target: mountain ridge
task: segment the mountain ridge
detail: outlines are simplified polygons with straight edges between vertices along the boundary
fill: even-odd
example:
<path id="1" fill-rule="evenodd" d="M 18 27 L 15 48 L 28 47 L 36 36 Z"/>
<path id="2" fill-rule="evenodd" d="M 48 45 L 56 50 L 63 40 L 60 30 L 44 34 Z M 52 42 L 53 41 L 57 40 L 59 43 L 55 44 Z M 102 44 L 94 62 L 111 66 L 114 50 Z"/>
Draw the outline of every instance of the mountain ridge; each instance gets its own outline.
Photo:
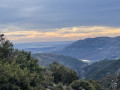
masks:
<path id="1" fill-rule="evenodd" d="M 66 55 L 67 55 L 80 59 L 85 59 L 93 61 L 93 62 L 106 59 L 110 59 L 110 60 L 114 59 L 119 58 L 120 52 L 120 36 L 116 37 L 104 37 L 88 38 L 83 40 L 79 40 L 71 44 L 63 49 L 59 51 L 53 52 L 56 53 Z"/>
<path id="2" fill-rule="evenodd" d="M 39 64 L 42 66 L 48 67 L 49 65 L 50 64 L 54 62 L 57 62 L 66 66 L 77 71 L 78 71 L 83 68 L 87 66 L 87 63 L 82 62 L 82 61 L 75 58 L 69 56 L 61 55 L 50 53 L 39 53 L 35 54 L 32 54 L 33 57 L 38 59 L 39 60 Z"/>

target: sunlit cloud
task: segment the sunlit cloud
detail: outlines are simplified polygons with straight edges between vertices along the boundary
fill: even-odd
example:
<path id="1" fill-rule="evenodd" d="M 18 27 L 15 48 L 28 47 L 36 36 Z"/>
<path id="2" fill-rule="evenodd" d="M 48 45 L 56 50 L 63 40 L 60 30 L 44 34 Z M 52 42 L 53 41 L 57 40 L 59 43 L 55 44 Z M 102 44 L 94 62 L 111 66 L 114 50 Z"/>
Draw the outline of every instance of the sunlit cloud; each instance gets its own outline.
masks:
<path id="1" fill-rule="evenodd" d="M 64 41 L 69 40 L 67 41 L 76 40 L 87 38 L 93 37 L 108 36 L 112 37 L 116 36 L 120 36 L 120 28 L 116 27 L 112 27 L 98 26 L 81 26 L 79 27 L 71 27 L 58 29 L 54 29 L 51 31 L 47 30 L 43 31 L 45 30 L 31 30 L 29 31 L 22 28 L 18 28 L 19 27 L 14 28 L 14 30 L 13 31 L 9 30 L 11 28 L 7 28 L 9 27 L 3 29 L 4 32 L 8 39 L 12 40 L 14 42 L 33 42 L 48 41 Z M 15 30 L 16 29 L 18 30 Z M 21 30 L 22 29 L 22 32 Z"/>

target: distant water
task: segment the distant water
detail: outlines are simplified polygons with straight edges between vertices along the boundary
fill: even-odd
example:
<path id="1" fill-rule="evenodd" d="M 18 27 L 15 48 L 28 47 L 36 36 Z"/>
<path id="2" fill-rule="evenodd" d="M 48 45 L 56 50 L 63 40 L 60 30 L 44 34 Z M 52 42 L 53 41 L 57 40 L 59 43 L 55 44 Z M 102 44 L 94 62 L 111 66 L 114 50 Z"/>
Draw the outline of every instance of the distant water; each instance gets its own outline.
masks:
<path id="1" fill-rule="evenodd" d="M 15 46 L 15 48 L 22 49 L 35 48 L 46 48 L 55 47 L 59 46 L 68 45 L 74 42 L 75 41 L 57 41 L 55 42 L 40 42 L 30 43 L 26 43 L 14 44 Z"/>

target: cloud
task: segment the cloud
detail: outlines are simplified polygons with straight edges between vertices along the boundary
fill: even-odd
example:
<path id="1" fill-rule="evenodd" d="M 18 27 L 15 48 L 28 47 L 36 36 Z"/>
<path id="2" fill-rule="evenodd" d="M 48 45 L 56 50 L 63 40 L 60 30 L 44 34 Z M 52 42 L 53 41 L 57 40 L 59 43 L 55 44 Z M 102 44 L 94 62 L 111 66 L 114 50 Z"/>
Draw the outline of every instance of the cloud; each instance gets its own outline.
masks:
<path id="1" fill-rule="evenodd" d="M 15 42 L 19 42 L 46 41 L 52 41 L 59 40 L 57 41 L 64 40 L 74 40 L 81 39 L 89 37 L 104 36 L 119 36 L 120 32 L 119 25 L 120 27 L 120 17 L 119 19 L 120 13 L 120 4 L 119 6 L 120 1 L 118 0 L 93 0 L 87 1 L 89 0 L 1 0 L 0 3 L 0 31 L 1 33 L 5 33 L 9 39 Z"/>
<path id="2" fill-rule="evenodd" d="M 12 40 L 14 42 L 33 42 L 48 41 L 64 41 L 69 40 L 67 41 L 76 40 L 92 37 L 107 36 L 113 37 L 116 36 L 120 36 L 120 29 L 119 27 L 115 28 L 117 27 L 113 27 L 97 26 L 80 26 L 78 27 L 72 27 L 57 29 L 52 30 L 52 31 L 47 30 L 41 31 L 43 30 L 29 30 L 29 31 L 22 28 L 19 30 L 19 28 L 16 27 L 17 30 L 12 31 L 6 30 L 8 29 L 4 29 L 2 30 L 6 32 L 4 32 L 5 34 L 6 36 L 7 34 L 8 39 Z M 21 29 L 23 30 L 21 31 L 20 31 Z"/>
<path id="3" fill-rule="evenodd" d="M 119 19 L 120 13 L 120 4 L 119 6 L 120 1 L 118 0 L 98 0 L 100 1 L 94 0 L 89 1 L 87 0 L 33 0 L 1 0 L 0 5 L 0 24 L 18 26 L 31 29 L 31 28 L 36 29 L 43 29 L 44 27 L 45 31 L 47 29 L 62 28 L 66 27 L 83 26 L 105 25 L 106 26 L 120 26 L 120 17 Z"/>

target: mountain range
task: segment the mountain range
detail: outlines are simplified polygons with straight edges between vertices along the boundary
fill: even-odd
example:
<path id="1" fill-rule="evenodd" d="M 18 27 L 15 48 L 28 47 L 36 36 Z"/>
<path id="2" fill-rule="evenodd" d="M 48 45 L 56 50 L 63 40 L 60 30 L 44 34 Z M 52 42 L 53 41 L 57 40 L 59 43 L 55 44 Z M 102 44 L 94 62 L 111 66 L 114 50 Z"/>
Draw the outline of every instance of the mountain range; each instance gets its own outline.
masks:
<path id="1" fill-rule="evenodd" d="M 88 38 L 83 40 L 79 40 L 67 46 L 63 49 L 52 53 L 39 53 L 31 55 L 33 56 L 33 57 L 38 59 L 40 65 L 48 67 L 52 62 L 57 62 L 66 66 L 77 71 L 80 77 L 86 79 L 91 79 L 89 78 L 96 80 L 102 80 L 104 78 L 106 79 L 107 76 L 112 75 L 118 71 L 120 67 L 120 58 L 119 60 L 120 54 L 120 37 L 98 37 L 94 38 Z M 87 64 L 82 60 L 91 60 L 92 62 L 92 64 Z"/>
<path id="2" fill-rule="evenodd" d="M 91 60 L 89 61 L 93 62 L 101 60 L 108 59 L 110 60 L 120 58 L 120 36 L 118 37 L 104 37 L 88 38 L 83 40 L 79 40 L 69 45 L 63 49 L 60 50 L 53 53 L 55 53 L 64 55 L 68 55 L 82 60 Z"/>
<path id="3" fill-rule="evenodd" d="M 80 60 L 77 59 L 69 56 L 60 55 L 56 54 L 48 53 L 37 53 L 39 54 L 34 54 L 32 55 L 33 57 L 38 59 L 39 60 L 39 64 L 42 66 L 49 67 L 50 64 L 54 62 L 59 62 L 57 63 L 62 64 L 69 68 L 73 69 L 73 70 L 77 71 L 78 75 L 79 73 L 80 78 L 88 79 L 101 80 L 106 77 L 115 73 L 120 69 L 120 59 L 112 60 L 103 60 L 96 62 L 93 63 L 89 65 Z"/>

